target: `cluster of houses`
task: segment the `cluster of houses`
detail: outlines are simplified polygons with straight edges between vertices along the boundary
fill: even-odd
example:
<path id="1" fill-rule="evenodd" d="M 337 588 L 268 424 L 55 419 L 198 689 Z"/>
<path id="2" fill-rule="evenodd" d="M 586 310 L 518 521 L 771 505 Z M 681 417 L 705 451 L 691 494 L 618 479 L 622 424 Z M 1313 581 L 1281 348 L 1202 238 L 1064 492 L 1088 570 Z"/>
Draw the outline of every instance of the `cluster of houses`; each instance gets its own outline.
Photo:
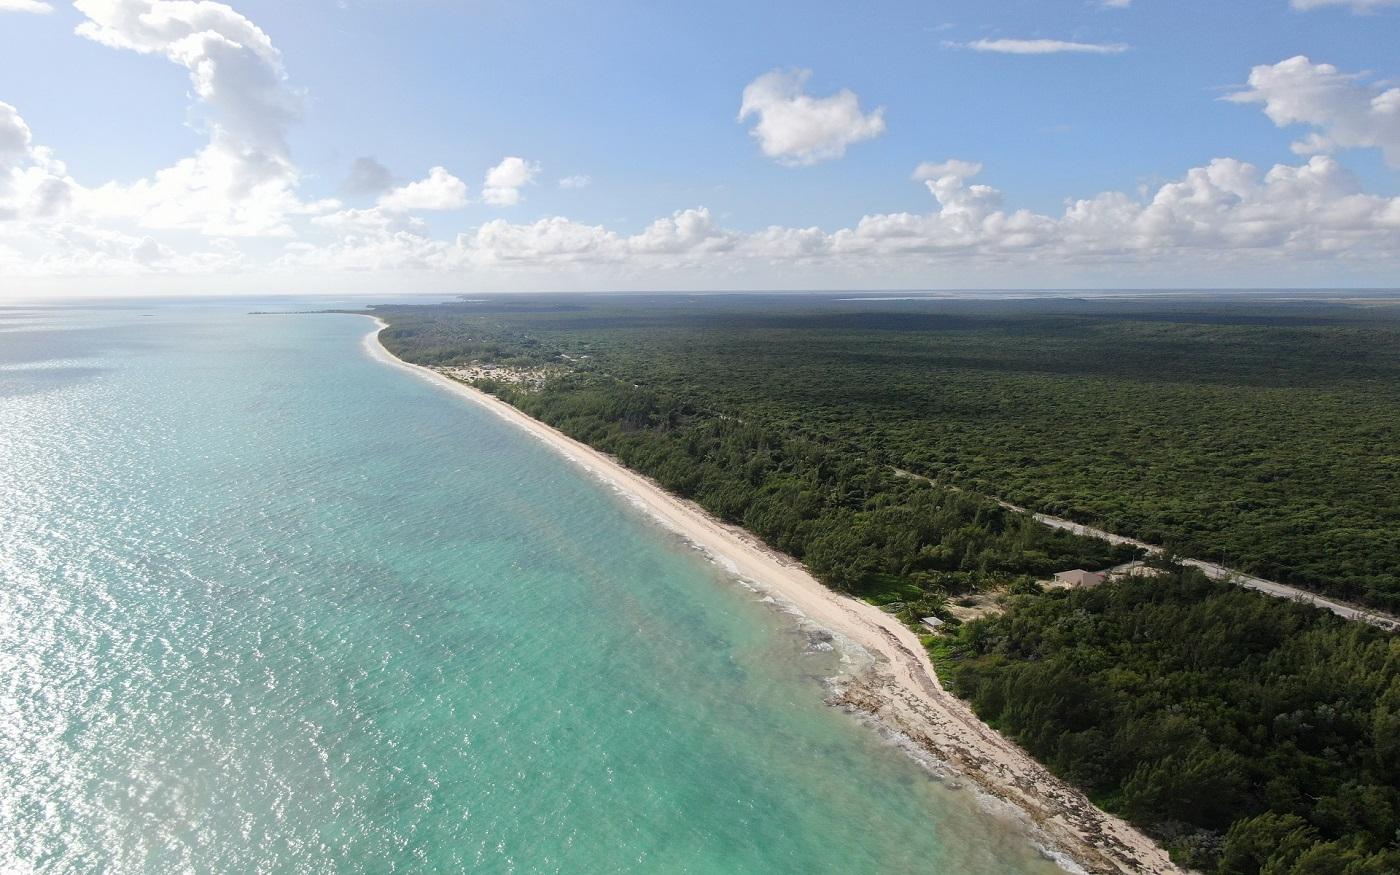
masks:
<path id="1" fill-rule="evenodd" d="M 1057 573 L 1049 581 L 1042 581 L 1043 585 L 1052 588 L 1072 589 L 1089 588 L 1099 585 L 1111 578 L 1138 577 L 1153 577 L 1163 572 L 1141 561 L 1133 561 L 1098 572 L 1092 572 L 1081 569 L 1076 569 Z"/>
<path id="2" fill-rule="evenodd" d="M 1039 582 L 1045 587 L 1059 589 L 1080 589 L 1096 587 L 1112 577 L 1131 576 L 1150 576 L 1160 572 L 1141 562 L 1131 562 L 1102 571 L 1095 572 L 1082 569 L 1067 570 L 1055 574 L 1051 579 Z M 948 628 L 947 621 L 932 616 L 921 619 L 921 624 L 932 633 L 940 634 Z M 985 608 L 974 613 L 986 613 Z"/>
<path id="3" fill-rule="evenodd" d="M 474 363 L 466 366 L 449 366 L 436 368 L 439 372 L 459 381 L 470 383 L 485 379 L 489 379 L 537 390 L 541 388 L 550 375 L 548 369 L 541 367 L 524 369 L 520 368 L 513 368 L 486 363 Z"/>

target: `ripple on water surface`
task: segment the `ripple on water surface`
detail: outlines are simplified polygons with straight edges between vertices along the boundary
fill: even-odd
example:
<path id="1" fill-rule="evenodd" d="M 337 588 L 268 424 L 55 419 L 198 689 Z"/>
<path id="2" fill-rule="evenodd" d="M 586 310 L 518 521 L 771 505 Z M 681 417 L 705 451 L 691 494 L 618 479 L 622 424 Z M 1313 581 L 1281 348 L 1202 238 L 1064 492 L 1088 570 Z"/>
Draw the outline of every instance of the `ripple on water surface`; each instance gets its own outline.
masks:
<path id="1" fill-rule="evenodd" d="M 167 305 L 158 308 L 0 312 L 0 802 L 0 868 L 9 871 L 566 871 L 1053 873 L 1023 836 L 934 781 L 875 734 L 821 704 L 821 679 L 837 671 L 838 654 L 811 647 L 794 625 L 577 469 L 499 421 L 359 353 L 367 322 L 350 316 L 250 317 L 236 307 Z"/>

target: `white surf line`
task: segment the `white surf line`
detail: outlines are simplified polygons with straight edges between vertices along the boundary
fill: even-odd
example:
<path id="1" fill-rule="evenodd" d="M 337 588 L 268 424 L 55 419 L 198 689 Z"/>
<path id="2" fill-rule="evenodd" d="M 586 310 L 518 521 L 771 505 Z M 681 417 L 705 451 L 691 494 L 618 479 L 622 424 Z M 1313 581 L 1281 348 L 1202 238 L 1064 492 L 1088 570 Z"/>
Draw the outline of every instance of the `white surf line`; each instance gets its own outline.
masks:
<path id="1" fill-rule="evenodd" d="M 1265 579 L 1217 564 L 1197 559 L 1186 558 L 1177 560 L 1182 564 L 1199 569 L 1210 579 L 1231 583 L 1278 598 L 1309 604 L 1329 611 L 1345 619 L 1364 622 L 1388 631 L 1400 631 L 1400 618 L 1388 614 L 1339 601 L 1293 586 Z M 982 495 L 1005 509 L 1026 514 L 1046 526 L 1104 540 L 1117 545 L 1127 545 L 1139 548 L 1152 555 L 1163 555 L 1163 547 L 1065 519 L 1037 512 L 991 496 Z M 932 485 L 955 491 L 967 491 L 949 484 L 940 484 L 930 478 L 897 468 L 893 468 L 897 476 L 919 480 Z"/>

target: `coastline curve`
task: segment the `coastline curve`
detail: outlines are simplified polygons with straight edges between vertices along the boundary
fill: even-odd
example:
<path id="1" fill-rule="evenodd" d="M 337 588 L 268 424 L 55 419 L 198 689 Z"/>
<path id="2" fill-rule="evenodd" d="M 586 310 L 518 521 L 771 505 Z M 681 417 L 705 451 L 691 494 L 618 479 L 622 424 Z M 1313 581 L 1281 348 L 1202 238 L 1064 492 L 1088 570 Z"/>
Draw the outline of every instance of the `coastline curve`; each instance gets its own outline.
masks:
<path id="1" fill-rule="evenodd" d="M 808 623 L 837 637 L 844 645 L 866 656 L 861 666 L 835 684 L 827 701 L 876 724 L 932 772 L 959 778 L 1024 822 L 1049 856 L 1070 871 L 1164 875 L 1182 873 L 1160 846 L 1122 819 L 1098 809 L 1085 795 L 1056 777 L 1013 742 L 982 722 L 968 705 L 943 687 L 917 634 L 878 608 L 830 589 L 811 576 L 798 561 L 771 549 L 745 530 L 718 520 L 698 505 L 673 494 L 601 452 L 566 435 L 489 394 L 393 355 L 378 338 L 389 323 L 371 314 L 362 314 L 376 324 L 363 338 L 363 348 L 372 359 L 404 371 L 491 412 L 539 440 L 625 497 L 661 526 L 685 539 L 745 584 L 774 598 Z"/>

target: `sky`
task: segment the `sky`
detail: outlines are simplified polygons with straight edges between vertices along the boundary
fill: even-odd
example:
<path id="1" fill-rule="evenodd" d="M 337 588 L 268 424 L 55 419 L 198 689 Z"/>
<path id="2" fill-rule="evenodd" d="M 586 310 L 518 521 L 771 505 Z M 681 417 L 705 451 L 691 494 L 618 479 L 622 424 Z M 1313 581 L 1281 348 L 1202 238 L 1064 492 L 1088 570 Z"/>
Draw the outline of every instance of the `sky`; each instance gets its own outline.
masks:
<path id="1" fill-rule="evenodd" d="M 463 292 L 567 290 L 1400 287 L 1400 0 L 1007 0 L 1003 2 L 529 2 L 525 0 L 250 0 L 229 5 L 201 0 L 0 0 L 0 297 L 55 295 Z"/>

